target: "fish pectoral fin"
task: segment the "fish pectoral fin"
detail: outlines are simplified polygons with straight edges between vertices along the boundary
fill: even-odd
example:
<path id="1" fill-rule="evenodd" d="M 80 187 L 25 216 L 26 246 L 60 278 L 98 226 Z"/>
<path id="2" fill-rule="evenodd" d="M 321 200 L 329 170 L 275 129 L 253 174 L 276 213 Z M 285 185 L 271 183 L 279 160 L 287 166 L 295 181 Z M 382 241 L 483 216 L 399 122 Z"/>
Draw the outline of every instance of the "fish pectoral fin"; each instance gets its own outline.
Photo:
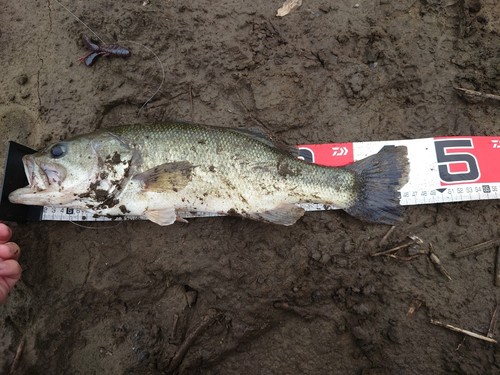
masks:
<path id="1" fill-rule="evenodd" d="M 153 168 L 137 175 L 133 178 L 142 182 L 144 190 L 152 192 L 168 192 L 181 190 L 186 186 L 191 179 L 194 166 L 190 163 L 186 161 L 166 163 Z"/>
<path id="2" fill-rule="evenodd" d="M 293 204 L 284 204 L 267 211 L 255 213 L 255 214 L 250 216 L 253 218 L 262 221 L 270 222 L 276 224 L 288 226 L 293 224 L 304 215 L 305 210 L 304 209 Z"/>
<path id="3" fill-rule="evenodd" d="M 170 225 L 174 223 L 177 219 L 177 215 L 176 210 L 172 207 L 169 208 L 159 209 L 146 210 L 144 213 L 147 219 L 153 222 L 162 226 Z"/>

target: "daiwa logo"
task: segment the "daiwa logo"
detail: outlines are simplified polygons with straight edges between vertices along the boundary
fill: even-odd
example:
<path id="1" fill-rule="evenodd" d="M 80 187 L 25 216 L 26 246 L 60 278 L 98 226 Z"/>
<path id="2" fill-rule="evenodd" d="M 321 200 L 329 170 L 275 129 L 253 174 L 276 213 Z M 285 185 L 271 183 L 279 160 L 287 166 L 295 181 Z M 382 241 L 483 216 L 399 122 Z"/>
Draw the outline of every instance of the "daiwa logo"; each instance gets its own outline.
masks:
<path id="1" fill-rule="evenodd" d="M 500 140 L 493 140 L 491 141 L 493 145 L 494 150 L 495 149 L 500 149 Z"/>
<path id="2" fill-rule="evenodd" d="M 343 146 L 344 147 L 332 147 L 332 156 L 344 156 L 348 154 L 348 148 Z"/>

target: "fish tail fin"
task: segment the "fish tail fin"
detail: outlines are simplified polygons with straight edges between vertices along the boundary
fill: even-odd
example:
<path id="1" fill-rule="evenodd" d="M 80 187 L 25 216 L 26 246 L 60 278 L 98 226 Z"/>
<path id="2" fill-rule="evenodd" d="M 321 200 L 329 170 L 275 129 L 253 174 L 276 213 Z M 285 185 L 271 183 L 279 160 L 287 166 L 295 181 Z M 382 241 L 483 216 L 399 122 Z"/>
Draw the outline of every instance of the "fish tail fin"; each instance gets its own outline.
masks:
<path id="1" fill-rule="evenodd" d="M 398 190 L 408 182 L 409 164 L 407 154 L 407 148 L 404 146 L 385 146 L 376 154 L 356 162 L 346 168 L 354 172 L 356 176 L 356 184 L 357 194 L 353 203 L 350 207 L 344 208 L 346 212 L 353 216 L 365 221 L 384 224 L 394 224 L 402 219 L 403 209 L 400 204 L 400 194 Z"/>

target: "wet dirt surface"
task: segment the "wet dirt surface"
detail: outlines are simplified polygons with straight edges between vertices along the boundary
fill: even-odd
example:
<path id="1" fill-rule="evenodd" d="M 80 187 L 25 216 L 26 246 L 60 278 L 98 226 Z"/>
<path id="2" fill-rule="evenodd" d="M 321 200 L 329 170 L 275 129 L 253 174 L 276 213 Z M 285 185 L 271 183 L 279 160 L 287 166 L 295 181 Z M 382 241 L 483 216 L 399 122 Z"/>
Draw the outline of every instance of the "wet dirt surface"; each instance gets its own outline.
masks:
<path id="1" fill-rule="evenodd" d="M 200 219 L 163 228 L 149 222 L 105 223 L 88 230 L 71 223 L 10 223 L 22 251 L 23 278 L 0 311 L 0 373 L 8 373 L 20 342 L 25 344 L 14 374 L 304 373 L 383 374 L 446 373 L 479 374 L 500 372 L 499 347 L 429 324 L 433 318 L 485 335 L 500 292 L 494 284 L 494 250 L 463 258 L 452 257 L 455 250 L 500 236 L 500 202 L 489 201 L 410 207 L 384 247 L 377 246 L 389 226 L 364 224 L 342 212 L 309 213 L 294 226 L 282 227 L 228 217 Z M 263 126 L 288 144 L 417 138 L 441 135 L 498 135 L 500 127 L 500 102 L 459 98 L 453 86 L 500 94 L 500 9 L 496 0 L 365 2 L 304 0 L 302 7 L 281 19 L 274 16 L 282 1 L 144 1 L 95 1 L 64 3 L 107 43 L 119 43 L 133 50 L 130 59 L 103 57 L 90 69 L 76 61 L 86 54 L 81 35 L 89 31 L 54 0 L 6 2 L 0 15 L 0 125 L 3 136 L 2 157 L 9 139 L 37 148 L 67 136 L 113 125 L 175 119 L 231 127 Z M 411 233 L 431 243 L 453 280 L 448 281 L 424 255 L 408 261 L 369 255 L 402 242 Z M 165 82 L 146 108 L 137 113 L 163 78 L 152 49 L 164 65 Z"/>

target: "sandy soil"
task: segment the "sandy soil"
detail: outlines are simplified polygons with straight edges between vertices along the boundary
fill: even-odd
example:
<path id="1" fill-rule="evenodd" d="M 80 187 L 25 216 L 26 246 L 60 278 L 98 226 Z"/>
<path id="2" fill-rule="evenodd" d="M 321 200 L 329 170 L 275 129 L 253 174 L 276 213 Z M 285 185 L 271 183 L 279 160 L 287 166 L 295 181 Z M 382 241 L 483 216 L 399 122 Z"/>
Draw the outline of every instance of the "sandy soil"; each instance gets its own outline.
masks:
<path id="1" fill-rule="evenodd" d="M 23 280 L 0 311 L 0 373 L 8 373 L 20 342 L 25 342 L 15 374 L 49 374 L 269 373 L 404 374 L 480 374 L 500 372 L 499 347 L 431 325 L 432 318 L 485 334 L 500 291 L 493 283 L 495 251 L 458 259 L 451 255 L 457 248 L 500 237 L 500 202 L 490 201 L 413 207 L 407 209 L 404 222 L 395 229 L 386 246 L 394 246 L 412 233 L 431 243 L 453 279 L 449 282 L 424 255 L 409 261 L 371 256 L 389 227 L 381 225 L 367 225 L 341 212 L 309 213 L 293 227 L 281 227 L 233 218 L 198 219 L 164 228 L 146 222 L 108 223 L 89 230 L 70 223 L 11 223 L 22 251 Z M 2 157 L 9 139 L 37 148 L 66 136 L 118 124 L 176 119 L 216 125 L 247 127 L 264 126 L 289 144 L 415 138 L 442 135 L 499 135 L 500 107 L 495 101 L 472 102 L 456 95 L 453 85 L 500 94 L 500 8 L 497 0 L 304 1 L 302 7 L 282 19 L 274 16 L 281 1 L 155 1 L 89 1 L 63 2 L 107 43 L 120 43 L 133 50 L 130 59 L 102 58 L 90 69 L 76 62 L 86 52 L 80 36 L 89 31 L 54 0 L 5 1 L 0 12 L 0 126 L 3 136 Z M 139 43 L 156 52 L 165 69 L 165 83 L 144 111 L 137 110 L 154 93 L 162 79 L 161 68 L 153 54 Z M 419 307 L 408 315 L 411 306 Z"/>

